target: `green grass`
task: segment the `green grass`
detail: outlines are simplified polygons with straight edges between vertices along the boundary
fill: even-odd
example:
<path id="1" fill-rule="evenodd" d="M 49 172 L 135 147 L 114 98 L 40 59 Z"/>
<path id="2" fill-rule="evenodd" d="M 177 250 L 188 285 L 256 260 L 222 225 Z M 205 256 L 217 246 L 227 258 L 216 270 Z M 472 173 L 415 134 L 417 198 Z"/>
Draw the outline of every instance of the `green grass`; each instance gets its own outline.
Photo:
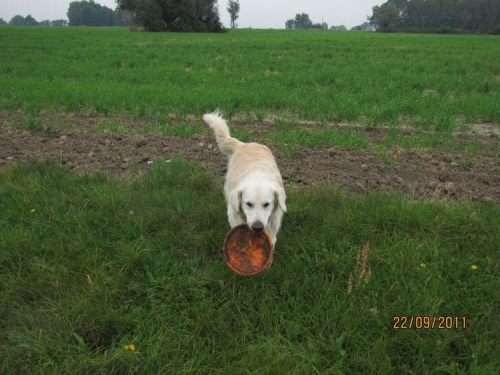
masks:
<path id="1" fill-rule="evenodd" d="M 252 278 L 237 277 L 224 263 L 219 248 L 228 229 L 222 192 L 222 182 L 198 165 L 175 158 L 169 163 L 157 159 L 145 176 L 132 180 L 120 180 L 100 175 L 78 175 L 49 164 L 17 165 L 0 171 L 0 373 L 7 374 L 78 374 L 249 373 L 331 373 L 496 374 L 500 366 L 498 341 L 500 305 L 499 206 L 490 204 L 416 201 L 402 195 L 382 194 L 348 195 L 330 187 L 288 190 L 288 208 L 278 240 L 274 263 L 270 271 Z M 393 316 L 466 316 L 467 328 L 393 330 Z M 350 274 L 356 272 L 356 255 L 368 242 L 371 279 L 354 280 L 351 294 L 347 291 Z M 127 344 L 135 344 L 136 352 L 124 350 Z"/>
<path id="2" fill-rule="evenodd" d="M 132 134 L 139 133 L 154 133 L 175 136 L 188 137 L 194 134 L 203 133 L 205 130 L 200 123 L 189 123 L 183 122 L 171 123 L 159 120 L 153 121 L 148 121 L 147 123 L 140 125 L 133 124 L 129 122 L 110 119 L 106 120 L 103 120 L 98 123 L 95 128 L 96 132 L 111 133 L 117 133 L 115 134 L 126 133 Z"/>
<path id="3" fill-rule="evenodd" d="M 219 108 L 229 117 L 235 114 L 254 114 L 262 120 L 267 114 L 317 121 L 331 121 L 358 122 L 366 126 L 399 125 L 402 117 L 418 128 L 449 132 L 465 121 L 500 122 L 500 44 L 496 36 L 462 35 L 422 35 L 308 31 L 234 30 L 222 35 L 157 33 L 131 33 L 125 28 L 32 28 L 0 27 L 0 46 L 2 50 L 0 73 L 0 109 L 18 110 L 35 115 L 41 111 L 111 114 L 116 113 L 155 118 L 172 113 L 181 116 L 188 114 L 198 115 Z"/>
<path id="4" fill-rule="evenodd" d="M 271 271 L 253 278 L 238 277 L 224 264 L 220 249 L 228 228 L 221 181 L 199 165 L 174 158 L 169 162 L 156 159 L 145 176 L 122 180 L 102 175 L 79 175 L 45 163 L 15 165 L 0 170 L 0 373 L 11 374 L 317 373 L 497 374 L 499 369 L 500 295 L 500 208 L 497 204 L 450 201 L 423 201 L 392 193 L 346 194 L 330 186 L 302 189 L 288 187 L 288 206 Z M 134 33 L 118 28 L 24 28 L 0 27 L 0 110 L 21 111 L 20 121 L 9 125 L 33 131 L 56 131 L 76 126 L 56 115 L 65 112 L 103 116 L 89 132 L 158 133 L 181 136 L 210 132 L 196 118 L 218 107 L 236 121 L 232 134 L 243 140 L 259 140 L 274 145 L 283 156 L 300 157 L 298 146 L 372 149 L 389 164 L 399 148 L 431 148 L 465 152 L 459 162 L 466 166 L 481 145 L 472 137 L 458 141 L 452 131 L 466 131 L 470 122 L 500 124 L 500 45 L 496 36 L 411 35 L 344 32 L 237 30 L 222 35 Z M 468 328 L 393 330 L 394 316 L 465 317 Z M 361 276 L 356 254 L 368 245 L 370 277 Z M 389 128 L 384 140 L 371 140 L 368 132 L 381 125 Z M 239 124 L 268 123 L 271 115 L 272 125 L 256 132 Z M 331 126 L 331 122 L 344 122 L 344 127 Z M 134 343 L 136 352 L 123 349 Z M 418 128 L 409 134 L 408 125 Z"/>
<path id="5" fill-rule="evenodd" d="M 365 148 L 368 147 L 369 142 L 365 134 L 355 129 L 340 129 L 331 127 L 329 128 L 321 125 L 305 127 L 294 125 L 293 122 L 285 122 L 277 121 L 277 127 L 269 132 L 265 133 L 263 137 L 265 140 L 274 144 L 284 144 L 288 147 L 300 145 L 308 147 L 322 147 L 341 146 L 353 149 Z"/>

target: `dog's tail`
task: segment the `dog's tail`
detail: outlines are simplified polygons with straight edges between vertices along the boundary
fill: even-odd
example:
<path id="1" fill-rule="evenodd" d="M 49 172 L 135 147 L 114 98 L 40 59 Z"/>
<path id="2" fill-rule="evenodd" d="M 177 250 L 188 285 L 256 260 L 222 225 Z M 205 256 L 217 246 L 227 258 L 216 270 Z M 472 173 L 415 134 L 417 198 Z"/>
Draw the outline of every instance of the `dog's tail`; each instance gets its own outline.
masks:
<path id="1" fill-rule="evenodd" d="M 219 149 L 224 153 L 229 156 L 234 153 L 235 150 L 238 145 L 243 144 L 240 141 L 230 136 L 230 132 L 226 122 L 222 117 L 218 110 L 212 113 L 208 113 L 203 115 L 203 120 L 213 129 Z"/>

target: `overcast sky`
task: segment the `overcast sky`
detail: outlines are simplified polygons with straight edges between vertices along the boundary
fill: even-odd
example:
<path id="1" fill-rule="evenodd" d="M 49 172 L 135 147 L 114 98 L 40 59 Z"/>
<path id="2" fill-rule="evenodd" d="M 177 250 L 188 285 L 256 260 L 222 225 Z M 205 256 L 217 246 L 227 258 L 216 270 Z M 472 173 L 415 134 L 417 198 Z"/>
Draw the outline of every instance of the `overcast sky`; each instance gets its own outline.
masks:
<path id="1" fill-rule="evenodd" d="M 344 25 L 349 29 L 366 21 L 366 17 L 372 13 L 372 7 L 383 3 L 386 1 L 374 0 L 240 0 L 240 15 L 237 23 L 239 27 L 268 28 L 284 28 L 286 20 L 294 18 L 296 13 L 307 13 L 313 22 L 317 23 L 323 21 L 330 25 Z M 72 0 L 0 0 L 0 17 L 8 22 L 14 16 L 18 14 L 25 16 L 30 15 L 38 21 L 46 20 L 67 19 L 66 13 Z M 229 16 L 227 10 L 227 0 L 219 0 L 219 13 L 224 26 L 229 27 Z M 115 10 L 116 5 L 115 0 L 94 0 L 97 3 Z"/>

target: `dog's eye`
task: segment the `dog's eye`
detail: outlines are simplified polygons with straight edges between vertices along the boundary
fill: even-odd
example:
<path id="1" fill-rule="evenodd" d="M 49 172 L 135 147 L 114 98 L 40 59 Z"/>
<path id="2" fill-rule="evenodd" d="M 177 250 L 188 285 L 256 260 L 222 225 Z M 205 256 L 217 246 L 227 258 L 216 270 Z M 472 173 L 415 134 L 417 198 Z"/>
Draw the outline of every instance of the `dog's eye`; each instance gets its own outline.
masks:
<path id="1" fill-rule="evenodd" d="M 268 202 L 267 202 L 263 204 L 264 209 L 265 208 L 269 207 L 270 203 Z"/>
<path id="2" fill-rule="evenodd" d="M 249 202 L 247 202 L 246 205 L 250 208 L 254 207 L 253 206 L 253 203 Z"/>

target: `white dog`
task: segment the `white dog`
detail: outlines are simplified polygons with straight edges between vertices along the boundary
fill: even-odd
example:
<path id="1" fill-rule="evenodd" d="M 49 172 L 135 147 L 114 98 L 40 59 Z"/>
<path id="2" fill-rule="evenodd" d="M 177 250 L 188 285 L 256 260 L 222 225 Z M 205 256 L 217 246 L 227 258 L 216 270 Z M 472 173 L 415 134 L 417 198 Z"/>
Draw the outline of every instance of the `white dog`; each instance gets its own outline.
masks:
<path id="1" fill-rule="evenodd" d="M 227 203 L 227 212 L 230 225 L 234 227 L 244 222 L 255 232 L 267 231 L 274 245 L 276 241 L 276 236 L 281 224 L 283 214 L 286 210 L 285 200 L 286 196 L 281 176 L 274 157 L 268 147 L 255 143 L 244 143 L 230 136 L 229 129 L 226 122 L 217 111 L 211 114 L 203 114 L 203 119 L 214 131 L 219 149 L 229 157 L 228 167 L 225 181 L 224 190 Z"/>

